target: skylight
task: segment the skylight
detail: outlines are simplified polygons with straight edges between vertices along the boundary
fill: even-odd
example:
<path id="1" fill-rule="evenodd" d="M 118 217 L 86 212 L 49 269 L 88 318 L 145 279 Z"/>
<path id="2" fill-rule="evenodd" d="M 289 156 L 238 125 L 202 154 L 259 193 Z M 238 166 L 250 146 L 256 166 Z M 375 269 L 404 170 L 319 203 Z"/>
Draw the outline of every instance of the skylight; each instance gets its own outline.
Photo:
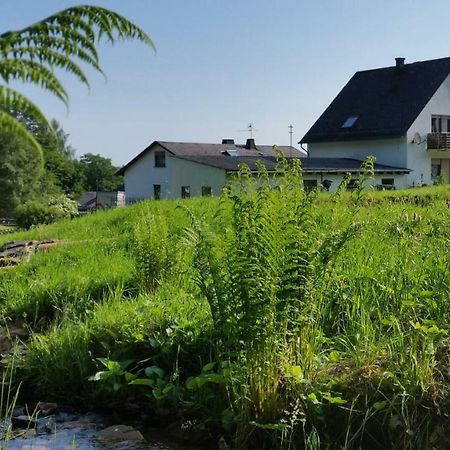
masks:
<path id="1" fill-rule="evenodd" d="M 342 126 L 342 128 L 351 128 L 355 123 L 359 117 L 360 116 L 349 116 L 344 122 Z"/>
<path id="2" fill-rule="evenodd" d="M 239 157 L 240 155 L 239 151 L 234 149 L 230 149 L 228 150 L 222 151 L 222 154 L 233 157 Z"/>

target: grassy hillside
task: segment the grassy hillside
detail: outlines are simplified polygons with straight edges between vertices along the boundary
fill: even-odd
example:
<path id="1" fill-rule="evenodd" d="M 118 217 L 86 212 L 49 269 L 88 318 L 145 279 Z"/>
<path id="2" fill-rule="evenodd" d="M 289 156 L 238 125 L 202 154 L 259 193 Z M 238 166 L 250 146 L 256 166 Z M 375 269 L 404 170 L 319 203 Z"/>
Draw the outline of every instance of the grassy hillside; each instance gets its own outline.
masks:
<path id="1" fill-rule="evenodd" d="M 21 395 L 50 399 L 70 399 L 87 405 L 140 403 L 166 421 L 170 418 L 195 419 L 205 423 L 209 434 L 223 436 L 238 448 L 389 448 L 446 448 L 444 414 L 450 413 L 449 401 L 450 261 L 450 210 L 447 205 L 450 189 L 446 186 L 378 193 L 306 194 L 302 191 L 296 167 L 288 169 L 274 190 L 263 173 L 254 185 L 244 171 L 236 185 L 220 198 L 146 202 L 16 234 L 0 236 L 0 243 L 16 239 L 57 239 L 60 246 L 35 255 L 30 262 L 14 268 L 0 269 L 0 311 L 5 322 L 24 322 L 32 332 L 28 352 L 17 361 L 16 382 L 22 381 Z"/>

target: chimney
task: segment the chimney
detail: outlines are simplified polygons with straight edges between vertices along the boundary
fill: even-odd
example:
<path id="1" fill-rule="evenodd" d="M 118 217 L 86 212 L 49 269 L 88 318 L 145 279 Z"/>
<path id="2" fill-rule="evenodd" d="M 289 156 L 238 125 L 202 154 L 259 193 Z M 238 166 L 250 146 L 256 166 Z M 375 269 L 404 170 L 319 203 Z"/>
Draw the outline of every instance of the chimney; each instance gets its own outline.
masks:
<path id="1" fill-rule="evenodd" d="M 397 57 L 396 59 L 395 57 L 396 64 L 396 68 L 400 69 L 401 68 L 405 65 L 405 58 L 403 57 Z"/>
<path id="2" fill-rule="evenodd" d="M 234 139 L 222 139 L 222 144 L 230 145 L 234 145 Z"/>
<path id="3" fill-rule="evenodd" d="M 247 139 L 245 147 L 247 149 L 256 149 L 255 140 L 256 139 L 250 138 L 248 139 Z"/>

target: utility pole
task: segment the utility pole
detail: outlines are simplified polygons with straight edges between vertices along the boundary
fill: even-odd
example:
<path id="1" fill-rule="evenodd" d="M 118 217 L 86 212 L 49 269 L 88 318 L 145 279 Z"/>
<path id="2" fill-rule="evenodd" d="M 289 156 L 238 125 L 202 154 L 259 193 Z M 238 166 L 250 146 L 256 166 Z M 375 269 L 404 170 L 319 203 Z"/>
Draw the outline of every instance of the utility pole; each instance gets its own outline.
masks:
<path id="1" fill-rule="evenodd" d="M 290 157 L 292 157 L 292 147 L 293 131 L 293 126 L 292 124 L 287 128 L 289 128 L 290 142 Z"/>

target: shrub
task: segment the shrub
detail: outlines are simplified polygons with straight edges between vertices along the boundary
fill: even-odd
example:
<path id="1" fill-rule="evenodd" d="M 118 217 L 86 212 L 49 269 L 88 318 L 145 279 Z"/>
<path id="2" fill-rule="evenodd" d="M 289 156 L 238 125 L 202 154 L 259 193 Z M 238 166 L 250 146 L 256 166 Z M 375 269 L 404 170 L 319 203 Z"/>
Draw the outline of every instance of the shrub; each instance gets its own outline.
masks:
<path id="1" fill-rule="evenodd" d="M 19 227 L 28 229 L 35 225 L 52 223 L 59 220 L 72 217 L 77 214 L 77 206 L 76 202 L 64 196 L 59 196 L 61 197 L 51 198 L 47 202 L 43 202 L 36 200 L 30 200 L 16 208 L 15 213 L 16 221 Z"/>

